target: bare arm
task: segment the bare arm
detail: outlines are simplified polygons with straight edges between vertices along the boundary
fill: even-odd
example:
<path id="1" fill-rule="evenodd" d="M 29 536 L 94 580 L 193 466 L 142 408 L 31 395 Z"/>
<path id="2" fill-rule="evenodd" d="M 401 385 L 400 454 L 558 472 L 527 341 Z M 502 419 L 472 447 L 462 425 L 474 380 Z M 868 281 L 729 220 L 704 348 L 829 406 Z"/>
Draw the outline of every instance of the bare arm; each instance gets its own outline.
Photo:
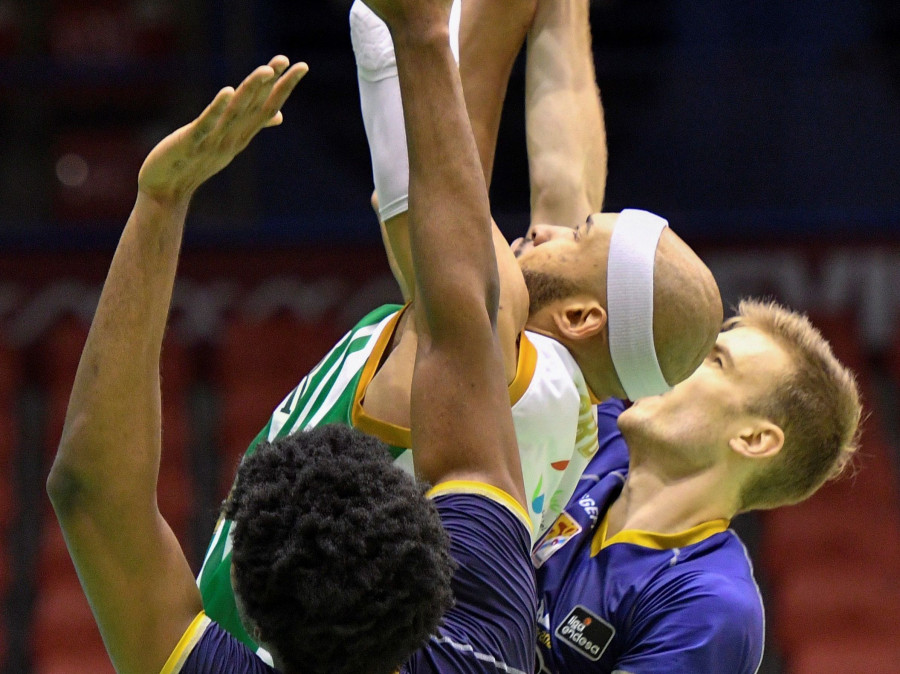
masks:
<path id="1" fill-rule="evenodd" d="M 607 152 L 604 119 L 594 68 L 589 19 L 589 0 L 537 0 L 537 10 L 529 35 L 526 71 L 526 126 L 531 187 L 531 222 L 564 225 L 574 227 L 582 223 L 589 214 L 602 210 L 607 176 Z"/>
<path id="2" fill-rule="evenodd" d="M 487 185 L 490 186 L 503 105 L 512 69 L 534 18 L 536 0 L 464 0 L 462 7 L 460 34 L 460 73 L 466 102 Z"/>
<path id="3" fill-rule="evenodd" d="M 82 584 L 115 667 L 121 672 L 158 673 L 188 625 L 201 608 L 200 594 L 180 545 L 157 509 L 156 493 L 161 441 L 159 359 L 188 204 L 197 187 L 228 164 L 261 128 L 281 123 L 280 108 L 306 70 L 305 63 L 289 68 L 286 57 L 278 57 L 256 70 L 236 90 L 224 88 L 196 120 L 165 138 L 149 155 L 141 169 L 137 199 L 114 256 L 75 378 L 60 445 L 48 481 L 48 491 Z"/>
<path id="4" fill-rule="evenodd" d="M 381 12 L 392 30 L 398 66 L 409 151 L 410 175 L 409 227 L 417 291 L 416 317 L 419 340 L 412 389 L 413 451 L 417 472 L 434 483 L 458 478 L 482 481 L 503 489 L 524 503 L 520 466 L 496 326 L 499 297 L 499 279 L 492 244 L 492 234 L 486 186 L 463 99 L 458 72 L 449 47 L 447 24 L 448 3 L 420 3 L 404 9 L 402 0 L 373 1 L 374 9 Z"/>
<path id="5" fill-rule="evenodd" d="M 392 39 L 386 26 L 357 0 L 350 12 L 351 36 L 357 61 L 361 103 L 372 157 L 375 183 L 386 190 L 386 194 L 378 193 L 377 200 L 387 199 L 388 206 L 379 212 L 386 218 L 381 222 L 381 231 L 391 268 L 406 301 L 414 301 L 417 291 L 410 242 L 408 200 L 409 174 L 407 132 Z M 517 362 L 517 338 L 527 319 L 528 299 L 521 272 L 502 233 L 494 225 L 492 237 L 500 279 L 500 310 L 498 325 L 503 350 L 505 371 L 509 382 L 515 377 Z M 484 2 L 484 21 L 498 19 L 491 13 L 499 7 Z M 524 39 L 526 27 L 523 21 L 511 59 Z M 463 48 L 480 48 L 476 41 L 469 40 Z M 512 9 L 503 9 L 504 20 L 511 19 Z M 463 5 L 463 15 L 468 7 L 468 0 Z M 523 0 L 533 4 L 533 0 Z"/>

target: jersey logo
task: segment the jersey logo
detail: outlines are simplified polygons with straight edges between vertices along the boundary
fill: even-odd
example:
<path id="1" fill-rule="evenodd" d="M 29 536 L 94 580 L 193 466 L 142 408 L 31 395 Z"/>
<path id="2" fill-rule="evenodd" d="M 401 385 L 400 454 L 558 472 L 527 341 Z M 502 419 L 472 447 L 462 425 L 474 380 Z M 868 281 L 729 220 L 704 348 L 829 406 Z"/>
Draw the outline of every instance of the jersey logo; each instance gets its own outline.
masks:
<path id="1" fill-rule="evenodd" d="M 535 568 L 539 568 L 557 551 L 582 530 L 578 522 L 567 513 L 563 511 L 557 519 L 535 547 L 532 553 L 532 561 Z"/>
<path id="2" fill-rule="evenodd" d="M 563 643 L 572 648 L 591 661 L 598 661 L 609 645 L 615 633 L 613 626 L 591 612 L 583 606 L 577 604 L 558 627 L 555 632 L 555 636 Z"/>

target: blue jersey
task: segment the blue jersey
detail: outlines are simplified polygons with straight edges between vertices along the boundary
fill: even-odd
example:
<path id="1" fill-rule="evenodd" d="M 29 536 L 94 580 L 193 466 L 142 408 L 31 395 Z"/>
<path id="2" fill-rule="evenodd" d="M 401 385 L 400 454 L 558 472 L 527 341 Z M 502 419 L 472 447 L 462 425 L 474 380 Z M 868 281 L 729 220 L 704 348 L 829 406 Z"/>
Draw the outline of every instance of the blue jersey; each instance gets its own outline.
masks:
<path id="1" fill-rule="evenodd" d="M 200 613 L 185 632 L 175 649 L 162 669 L 160 674 L 220 674 L 227 672 L 246 674 L 277 674 L 277 670 L 267 664 L 245 645 L 208 618 L 204 613 Z"/>
<path id="2" fill-rule="evenodd" d="M 481 483 L 454 481 L 440 484 L 430 492 L 450 539 L 450 553 L 458 566 L 451 581 L 455 604 L 445 615 L 437 633 L 399 669 L 404 674 L 533 674 L 535 658 L 534 648 L 536 605 L 534 571 L 529 556 L 531 524 L 525 509 L 503 491 Z M 161 674 L 211 674 L 223 672 L 270 674 L 276 671 L 243 644 L 201 613 L 185 633 Z"/>
<path id="3" fill-rule="evenodd" d="M 536 607 L 534 571 L 529 558 L 530 540 L 530 521 L 524 509 L 502 491 L 483 485 L 478 495 L 471 493 L 478 485 L 468 482 L 448 482 L 433 488 L 432 494 L 451 542 L 451 555 L 459 566 L 451 580 L 455 604 L 446 614 L 437 634 L 421 649 L 415 653 L 401 671 L 405 674 L 441 673 L 468 674 L 533 674 L 535 658 L 534 648 Z"/>
<path id="4" fill-rule="evenodd" d="M 539 608 L 538 643 L 538 671 L 557 674 L 594 674 L 620 671 L 638 674 L 672 672 L 751 674 L 761 665 L 764 637 L 764 619 L 762 602 L 744 546 L 725 520 L 710 521 L 673 535 L 627 530 L 606 539 L 606 512 L 621 492 L 628 470 L 628 450 L 615 422 L 623 409 L 621 401 L 611 401 L 598 407 L 600 450 L 592 460 L 566 510 L 536 546 L 532 554 L 537 571 Z"/>

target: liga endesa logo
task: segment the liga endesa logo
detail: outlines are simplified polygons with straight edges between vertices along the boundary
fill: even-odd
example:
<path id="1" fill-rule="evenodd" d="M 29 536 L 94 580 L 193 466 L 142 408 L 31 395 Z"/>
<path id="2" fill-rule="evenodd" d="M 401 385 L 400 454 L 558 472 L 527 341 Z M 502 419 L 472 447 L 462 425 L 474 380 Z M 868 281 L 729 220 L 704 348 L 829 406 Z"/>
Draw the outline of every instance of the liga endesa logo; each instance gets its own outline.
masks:
<path id="1" fill-rule="evenodd" d="M 574 649 L 592 661 L 596 661 L 600 659 L 615 634 L 615 630 L 612 625 L 587 610 L 584 606 L 578 605 L 569 613 L 556 630 L 555 634 L 561 642 Z"/>

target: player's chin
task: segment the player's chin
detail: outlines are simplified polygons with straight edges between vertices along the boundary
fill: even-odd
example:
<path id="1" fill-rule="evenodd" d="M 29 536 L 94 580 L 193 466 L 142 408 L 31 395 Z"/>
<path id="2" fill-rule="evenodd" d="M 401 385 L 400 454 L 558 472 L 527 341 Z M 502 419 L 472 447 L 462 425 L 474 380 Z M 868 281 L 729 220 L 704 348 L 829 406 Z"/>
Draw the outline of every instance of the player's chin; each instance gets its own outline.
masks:
<path id="1" fill-rule="evenodd" d="M 631 424 L 636 423 L 639 419 L 648 417 L 652 413 L 652 409 L 655 407 L 654 402 L 654 398 L 640 398 L 627 407 L 619 416 L 619 423 L 621 428 L 622 423 Z"/>

